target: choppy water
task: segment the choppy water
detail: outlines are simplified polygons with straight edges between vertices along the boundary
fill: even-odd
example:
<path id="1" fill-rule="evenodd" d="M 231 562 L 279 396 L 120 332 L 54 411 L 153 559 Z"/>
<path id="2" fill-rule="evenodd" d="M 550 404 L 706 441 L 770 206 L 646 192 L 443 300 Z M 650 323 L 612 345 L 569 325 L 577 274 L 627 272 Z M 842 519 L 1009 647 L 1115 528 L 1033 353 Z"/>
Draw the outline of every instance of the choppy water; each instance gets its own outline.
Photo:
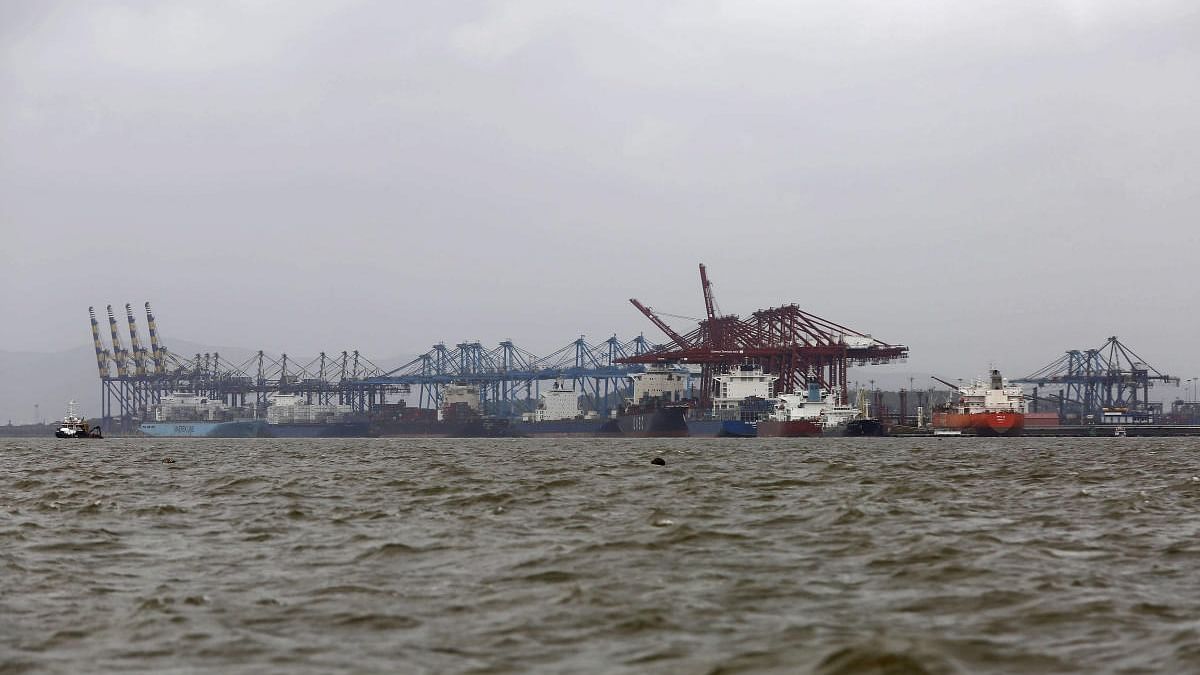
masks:
<path id="1" fill-rule="evenodd" d="M 0 673 L 41 672 L 767 673 L 1200 672 L 1200 440 L 1130 439 L 548 440 L 183 440 L 111 439 L 96 443 L 16 439 L 0 440 Z"/>

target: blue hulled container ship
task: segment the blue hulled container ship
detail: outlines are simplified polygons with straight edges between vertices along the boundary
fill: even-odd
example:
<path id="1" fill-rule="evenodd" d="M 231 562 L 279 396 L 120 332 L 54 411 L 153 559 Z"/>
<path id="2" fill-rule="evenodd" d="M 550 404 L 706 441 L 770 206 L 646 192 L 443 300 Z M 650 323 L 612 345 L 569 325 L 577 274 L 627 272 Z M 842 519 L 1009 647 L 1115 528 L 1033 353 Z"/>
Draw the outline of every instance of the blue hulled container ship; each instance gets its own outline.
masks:
<path id="1" fill-rule="evenodd" d="M 214 438 L 244 438 L 261 436 L 265 422 L 225 405 L 222 401 L 210 399 L 203 395 L 187 392 L 176 392 L 162 397 L 159 403 L 149 406 L 144 420 L 139 426 L 139 431 L 144 435 L 153 437 Z"/>
<path id="2" fill-rule="evenodd" d="M 350 406 L 327 404 L 312 404 L 302 397 L 293 395 L 275 395 L 268 400 L 265 418 L 258 415 L 257 411 L 231 407 L 218 400 L 212 400 L 200 394 L 178 392 L 163 397 L 159 403 L 148 407 L 146 420 L 139 425 L 139 431 L 146 436 L 173 438 L 305 438 L 366 437 L 370 431 L 368 421 L 353 416 Z"/>

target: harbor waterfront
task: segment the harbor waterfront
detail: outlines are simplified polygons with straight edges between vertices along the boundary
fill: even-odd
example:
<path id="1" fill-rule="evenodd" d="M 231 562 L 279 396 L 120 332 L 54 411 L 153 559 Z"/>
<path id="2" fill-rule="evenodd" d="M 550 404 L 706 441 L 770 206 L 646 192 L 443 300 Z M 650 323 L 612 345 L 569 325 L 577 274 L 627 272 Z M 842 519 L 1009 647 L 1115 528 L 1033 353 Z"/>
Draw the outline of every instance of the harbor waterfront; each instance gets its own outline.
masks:
<path id="1" fill-rule="evenodd" d="M 621 673 L 790 672 L 1001 673 L 1200 672 L 1200 587 L 1194 574 L 1200 563 L 1200 440 L 1189 438 L 913 438 L 629 439 L 200 439 L 110 438 L 93 444 L 51 439 L 0 439 L 0 672 L 194 672 Z"/>

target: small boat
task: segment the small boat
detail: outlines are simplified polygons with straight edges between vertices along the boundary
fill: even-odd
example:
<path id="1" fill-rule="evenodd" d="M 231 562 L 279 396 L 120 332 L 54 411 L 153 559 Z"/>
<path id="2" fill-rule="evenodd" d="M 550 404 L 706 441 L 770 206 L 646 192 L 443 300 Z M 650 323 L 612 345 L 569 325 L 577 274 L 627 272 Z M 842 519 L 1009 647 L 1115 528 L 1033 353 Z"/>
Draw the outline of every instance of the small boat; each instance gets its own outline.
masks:
<path id="1" fill-rule="evenodd" d="M 1127 432 L 1124 426 L 1119 426 L 1114 427 L 1113 436 L 1116 437 L 1127 437 Z"/>
<path id="2" fill-rule="evenodd" d="M 55 433 L 56 438 L 102 438 L 100 427 L 91 427 L 87 421 L 78 415 L 76 401 L 69 401 L 67 412 L 60 427 Z"/>
<path id="3" fill-rule="evenodd" d="M 932 435 L 936 437 L 947 436 L 952 436 L 956 437 L 964 435 L 961 429 L 934 429 Z"/>

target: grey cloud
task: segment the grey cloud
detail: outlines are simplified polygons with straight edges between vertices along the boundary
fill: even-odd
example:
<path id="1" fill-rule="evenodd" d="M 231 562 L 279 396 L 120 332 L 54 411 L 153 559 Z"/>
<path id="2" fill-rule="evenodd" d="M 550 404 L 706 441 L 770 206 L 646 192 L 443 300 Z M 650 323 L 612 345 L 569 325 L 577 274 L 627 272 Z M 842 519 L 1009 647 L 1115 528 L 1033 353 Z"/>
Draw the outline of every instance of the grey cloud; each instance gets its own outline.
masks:
<path id="1" fill-rule="evenodd" d="M 1011 372 L 1032 370 L 1061 352 L 1118 334 L 1162 368 L 1186 376 L 1197 367 L 1187 338 L 1200 330 L 1193 312 L 1200 141 L 1200 15 L 1193 2 L 826 2 L 544 3 L 15 2 L 0 8 L 0 221 L 4 234 L 0 336 L 11 350 L 68 349 L 88 339 L 83 312 L 88 305 L 152 300 L 168 335 L 211 343 L 311 352 L 352 347 L 380 356 L 420 351 L 436 340 L 512 338 L 533 351 L 549 351 L 578 335 L 657 334 L 624 300 L 633 296 L 679 315 L 700 313 L 694 263 L 708 262 L 722 305 L 732 312 L 795 301 L 811 311 L 914 348 L 910 367 L 969 377 L 995 362 Z"/>

